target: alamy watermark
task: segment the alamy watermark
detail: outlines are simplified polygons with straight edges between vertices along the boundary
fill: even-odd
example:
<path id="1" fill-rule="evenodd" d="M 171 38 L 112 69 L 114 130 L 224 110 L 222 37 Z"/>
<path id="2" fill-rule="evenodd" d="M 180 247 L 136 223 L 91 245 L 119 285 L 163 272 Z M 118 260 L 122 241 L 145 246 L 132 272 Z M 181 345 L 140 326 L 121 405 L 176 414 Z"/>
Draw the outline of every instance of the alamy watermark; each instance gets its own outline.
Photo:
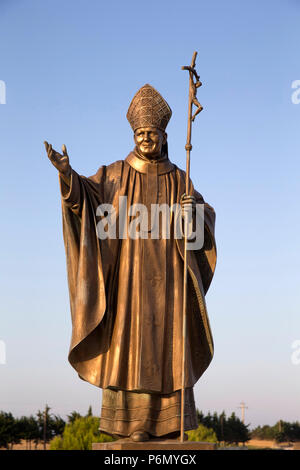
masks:
<path id="1" fill-rule="evenodd" d="M 6 364 L 6 345 L 4 341 L 2 340 L 0 340 L 0 365 L 2 365 Z"/>
<path id="2" fill-rule="evenodd" d="M 296 339 L 298 340 L 294 340 L 291 346 L 291 347 L 293 350 L 293 351 L 291 355 L 291 361 L 293 365 L 300 365 L 300 339 Z"/>
<path id="3" fill-rule="evenodd" d="M 6 83 L 2 80 L 0 80 L 0 104 L 6 104 Z"/>
<path id="4" fill-rule="evenodd" d="M 291 96 L 291 100 L 293 104 L 300 104 L 300 80 L 294 80 L 292 83 L 291 88 L 295 90 L 292 94 Z"/>
<path id="5" fill-rule="evenodd" d="M 96 216 L 101 218 L 97 224 L 97 235 L 99 239 L 104 240 L 108 238 L 113 239 L 125 239 L 129 238 L 134 240 L 139 239 L 169 239 L 172 237 L 179 239 L 186 237 L 186 246 L 187 250 L 199 250 L 203 247 L 204 241 L 204 204 L 195 204 L 193 212 L 192 204 L 186 204 L 183 209 L 182 204 L 174 203 L 171 207 L 167 204 L 151 204 L 150 215 L 147 207 L 144 204 L 136 203 L 128 207 L 127 200 L 127 196 L 120 196 L 117 209 L 111 204 L 102 204 L 97 207 Z"/>

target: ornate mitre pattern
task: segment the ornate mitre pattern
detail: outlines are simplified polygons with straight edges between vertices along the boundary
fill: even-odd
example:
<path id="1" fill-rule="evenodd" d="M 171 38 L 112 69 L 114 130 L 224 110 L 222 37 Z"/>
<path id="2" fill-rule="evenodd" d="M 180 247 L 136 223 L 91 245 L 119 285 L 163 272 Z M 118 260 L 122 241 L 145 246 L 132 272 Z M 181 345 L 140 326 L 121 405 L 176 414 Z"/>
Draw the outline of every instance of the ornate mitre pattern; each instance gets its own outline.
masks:
<path id="1" fill-rule="evenodd" d="M 137 128 L 144 127 L 155 127 L 164 131 L 171 117 L 172 112 L 168 104 L 160 94 L 151 85 L 147 84 L 140 88 L 132 100 L 127 113 L 127 118 L 134 132 Z"/>

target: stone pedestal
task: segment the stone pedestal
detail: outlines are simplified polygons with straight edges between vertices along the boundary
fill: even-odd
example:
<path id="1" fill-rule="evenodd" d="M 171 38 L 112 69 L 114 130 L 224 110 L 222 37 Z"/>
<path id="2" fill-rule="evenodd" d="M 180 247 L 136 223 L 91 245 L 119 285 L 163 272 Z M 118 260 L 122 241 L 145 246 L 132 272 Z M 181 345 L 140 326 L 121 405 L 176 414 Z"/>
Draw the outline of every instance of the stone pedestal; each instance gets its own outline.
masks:
<path id="1" fill-rule="evenodd" d="M 204 450 L 216 450 L 217 446 L 215 443 L 203 442 L 189 441 L 181 442 L 177 440 L 166 440 L 154 439 L 149 441 L 143 442 L 134 442 L 129 439 L 121 439 L 113 442 L 99 443 L 92 443 L 92 450 L 124 450 L 128 451 L 135 450 L 140 450 L 144 451 L 153 450 L 165 451 L 174 450 L 178 451 L 185 450 L 193 451 Z"/>

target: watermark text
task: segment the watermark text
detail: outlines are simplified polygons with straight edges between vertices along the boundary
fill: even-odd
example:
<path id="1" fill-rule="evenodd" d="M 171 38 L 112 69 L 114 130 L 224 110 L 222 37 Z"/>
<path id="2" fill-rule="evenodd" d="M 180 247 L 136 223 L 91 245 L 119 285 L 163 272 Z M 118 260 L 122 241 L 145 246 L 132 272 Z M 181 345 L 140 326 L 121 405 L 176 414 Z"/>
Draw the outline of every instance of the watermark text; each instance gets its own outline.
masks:
<path id="1" fill-rule="evenodd" d="M 173 237 L 176 239 L 181 239 L 186 238 L 186 246 L 187 250 L 199 250 L 203 247 L 204 241 L 204 204 L 195 204 L 194 209 L 191 204 L 186 204 L 183 208 L 181 204 L 175 203 L 171 206 L 167 204 L 151 204 L 150 212 L 144 204 L 138 203 L 133 204 L 128 207 L 127 202 L 127 196 L 119 196 L 118 208 L 111 204 L 102 204 L 97 207 L 96 216 L 100 219 L 97 224 L 97 235 L 100 240 L 113 239 L 125 239 L 129 238 L 133 240 L 140 239 L 169 239 Z"/>
<path id="2" fill-rule="evenodd" d="M 296 340 L 294 340 L 291 346 L 293 350 L 292 354 L 291 355 L 291 361 L 293 365 L 300 365 L 300 339 Z"/>
<path id="3" fill-rule="evenodd" d="M 292 83 L 291 88 L 295 90 L 292 94 L 291 96 L 291 100 L 293 104 L 299 104 L 300 102 L 300 80 L 294 80 Z"/>
<path id="4" fill-rule="evenodd" d="M 2 340 L 0 340 L 0 365 L 5 365 L 6 363 L 6 345 L 4 341 Z"/>
<path id="5" fill-rule="evenodd" d="M 6 104 L 6 83 L 2 80 L 0 80 L 0 104 Z"/>

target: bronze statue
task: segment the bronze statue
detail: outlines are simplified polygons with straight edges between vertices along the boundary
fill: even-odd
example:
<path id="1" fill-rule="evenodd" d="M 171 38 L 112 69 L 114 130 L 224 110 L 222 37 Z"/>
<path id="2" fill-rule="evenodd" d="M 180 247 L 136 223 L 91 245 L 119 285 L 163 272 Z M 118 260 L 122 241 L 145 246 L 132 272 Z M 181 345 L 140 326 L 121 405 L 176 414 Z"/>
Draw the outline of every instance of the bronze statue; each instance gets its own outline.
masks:
<path id="1" fill-rule="evenodd" d="M 190 182 L 188 195 L 185 194 L 185 173 L 169 160 L 168 153 L 166 128 L 172 113 L 168 104 L 154 88 L 147 84 L 138 91 L 131 102 L 127 116 L 134 133 L 135 149 L 124 159 L 100 168 L 93 177 L 80 176 L 71 167 L 65 145 L 60 155 L 45 141 L 48 157 L 59 172 L 62 201 L 63 225 L 73 330 L 69 356 L 69 361 L 82 379 L 103 389 L 100 430 L 114 436 L 129 437 L 135 441 L 143 441 L 156 437 L 178 437 L 180 431 L 183 281 L 184 240 L 175 237 L 172 228 L 176 221 L 172 213 L 170 217 L 171 228 L 169 238 L 163 236 L 161 226 L 157 238 L 147 236 L 151 232 L 153 219 L 147 218 L 146 225 L 140 224 L 142 235 L 134 239 L 119 231 L 115 237 L 99 237 L 99 219 L 106 215 L 98 209 L 101 204 L 113 205 L 116 222 L 125 218 L 119 202 L 126 199 L 127 207 L 142 204 L 151 212 L 153 205 L 189 205 L 204 204 L 204 244 L 200 249 L 188 251 L 187 257 L 186 358 L 184 429 L 188 430 L 198 428 L 192 387 L 208 367 L 213 355 L 213 342 L 205 302 L 205 296 L 213 276 L 216 260 L 214 233 L 215 214 L 213 208 L 206 203 Z M 126 212 L 127 226 L 133 217 Z"/>

